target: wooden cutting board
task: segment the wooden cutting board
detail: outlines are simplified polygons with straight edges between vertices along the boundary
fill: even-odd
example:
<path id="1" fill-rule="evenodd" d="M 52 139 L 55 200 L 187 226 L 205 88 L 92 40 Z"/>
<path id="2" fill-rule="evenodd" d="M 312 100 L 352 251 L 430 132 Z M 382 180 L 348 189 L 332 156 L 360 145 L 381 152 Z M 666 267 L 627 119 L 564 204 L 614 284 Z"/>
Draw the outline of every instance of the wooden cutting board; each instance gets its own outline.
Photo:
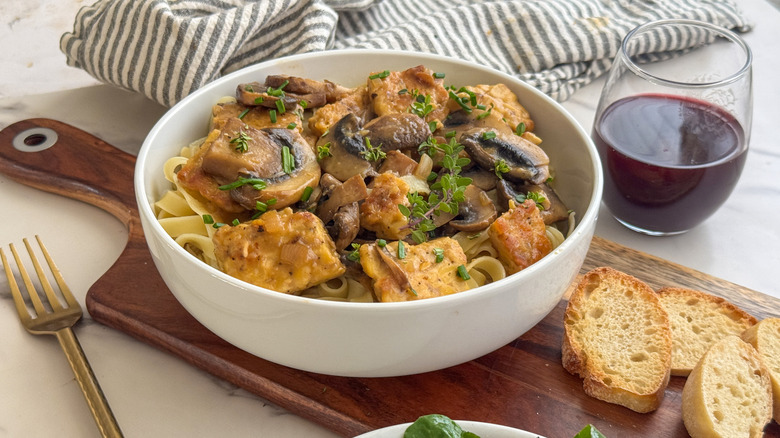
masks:
<path id="1" fill-rule="evenodd" d="M 0 172 L 23 184 L 91 203 L 113 214 L 129 228 L 128 244 L 117 261 L 87 292 L 87 309 L 94 319 L 169 352 L 206 371 L 345 436 L 352 436 L 385 426 L 412 421 L 422 414 L 439 413 L 458 419 L 497 423 L 527 430 L 549 437 L 570 437 L 590 422 L 609 437 L 648 436 L 687 437 L 681 418 L 681 392 L 685 379 L 673 376 L 660 409 L 650 414 L 639 414 L 622 407 L 595 400 L 583 394 L 581 379 L 567 373 L 561 366 L 562 317 L 566 303 L 565 299 L 542 321 L 523 336 L 496 351 L 465 364 L 434 372 L 395 378 L 344 378 L 305 372 L 268 362 L 227 344 L 191 317 L 169 292 L 153 265 L 139 222 L 132 181 L 135 158 L 74 127 L 48 119 L 32 119 L 16 123 L 0 131 Z M 611 242 L 595 236 L 582 271 L 608 265 L 638 277 L 654 287 L 674 285 L 699 289 L 724 297 L 760 319 L 771 316 L 780 317 L 780 300 Z M 21 152 L 12 146 L 15 137 L 21 149 L 38 145 L 51 130 L 58 136 L 54 146 L 38 153 Z M 773 422 L 767 429 L 767 436 L 780 436 L 780 426 Z"/>

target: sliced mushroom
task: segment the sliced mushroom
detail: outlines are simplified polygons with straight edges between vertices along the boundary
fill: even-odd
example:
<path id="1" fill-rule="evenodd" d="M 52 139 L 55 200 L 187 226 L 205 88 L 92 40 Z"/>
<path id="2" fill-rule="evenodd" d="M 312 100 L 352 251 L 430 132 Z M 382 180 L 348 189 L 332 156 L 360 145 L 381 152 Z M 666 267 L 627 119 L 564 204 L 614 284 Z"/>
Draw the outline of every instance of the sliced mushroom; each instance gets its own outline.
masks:
<path id="1" fill-rule="evenodd" d="M 407 113 L 395 113 L 384 115 L 373 119 L 366 124 L 361 132 L 364 137 L 368 137 L 372 145 L 377 147 L 381 147 L 383 151 L 416 149 L 422 143 L 426 141 L 431 134 L 429 126 L 425 120 L 415 114 Z"/>
<path id="2" fill-rule="evenodd" d="M 324 223 L 330 222 L 341 207 L 363 200 L 368 196 L 368 191 L 363 178 L 359 175 L 354 176 L 342 183 L 329 174 L 324 174 L 321 180 L 321 185 L 323 189 L 323 195 L 327 198 L 319 204 L 319 205 L 316 213 Z"/>
<path id="3" fill-rule="evenodd" d="M 472 184 L 467 186 L 464 192 L 465 200 L 459 204 L 458 218 L 450 221 L 449 225 L 460 231 L 474 232 L 486 229 L 497 217 L 497 213 L 495 205 L 486 192 Z"/>
<path id="4" fill-rule="evenodd" d="M 508 204 L 509 200 L 513 200 L 518 203 L 518 197 L 526 196 L 529 192 L 536 192 L 541 194 L 546 199 L 542 203 L 541 215 L 544 222 L 548 225 L 568 218 L 568 209 L 554 190 L 546 182 L 540 185 L 526 184 L 514 184 L 501 179 L 497 185 L 496 191 L 500 210 L 505 211 L 509 209 Z"/>
<path id="5" fill-rule="evenodd" d="M 461 176 L 469 178 L 472 180 L 472 184 L 485 191 L 489 191 L 494 189 L 499 179 L 494 171 L 485 170 L 478 166 L 475 166 L 462 172 L 461 171 Z"/>
<path id="6" fill-rule="evenodd" d="M 239 184 L 234 187 L 220 190 L 228 190 L 231 198 L 247 210 L 255 210 L 257 201 L 268 203 L 272 199 L 274 209 L 281 209 L 298 201 L 307 186 L 314 187 L 319 183 L 320 169 L 311 148 L 300 134 L 294 130 L 275 128 L 258 129 L 245 125 L 238 119 L 230 119 L 226 124 L 219 136 L 202 156 L 202 168 L 205 173 L 212 176 L 218 184 L 225 186 L 248 178 L 261 179 L 266 186 L 259 191 L 253 184 Z M 282 161 L 282 153 L 286 146 L 292 157 L 293 167 L 286 173 Z"/>
<path id="7" fill-rule="evenodd" d="M 285 93 L 281 93 L 278 95 L 272 95 L 268 93 L 268 87 L 257 82 L 238 84 L 236 91 L 236 98 L 239 103 L 248 106 L 260 106 L 273 109 L 278 108 L 277 101 L 281 101 L 285 111 L 294 111 L 298 106 L 302 98 L 297 96 L 292 95 Z"/>
<path id="8" fill-rule="evenodd" d="M 285 75 L 268 75 L 265 81 L 266 86 L 277 88 L 280 87 L 287 82 L 283 89 L 287 92 L 299 95 L 320 95 L 324 96 L 327 103 L 331 103 L 336 101 L 351 93 L 353 90 L 327 80 L 323 81 L 319 81 L 311 79 Z"/>
<path id="9" fill-rule="evenodd" d="M 521 182 L 525 181 L 535 184 L 542 184 L 549 176 L 549 159 L 545 152 L 536 145 L 506 129 L 475 128 L 467 131 L 461 135 L 459 140 L 473 161 L 485 170 L 494 171 L 499 163 L 506 164 L 508 171 L 502 174 L 503 178 L 513 181 Z"/>
<path id="10" fill-rule="evenodd" d="M 332 175 L 340 181 L 345 181 L 354 175 L 369 176 L 375 174 L 373 163 L 364 158 L 367 151 L 365 140 L 360 132 L 360 119 L 353 114 L 347 114 L 329 129 L 317 142 L 317 147 L 328 147 L 329 155 L 321 158 L 320 165 L 323 171 Z"/>
<path id="11" fill-rule="evenodd" d="M 396 258 L 391 255 L 387 247 L 378 248 L 374 243 L 370 246 L 378 254 L 389 270 L 392 276 L 403 291 L 412 291 L 413 289 L 408 275 L 398 263 Z"/>
<path id="12" fill-rule="evenodd" d="M 348 247 L 355 239 L 360 229 L 359 210 L 358 202 L 354 202 L 340 207 L 333 217 L 333 227 L 326 227 L 333 238 L 337 249 L 342 250 Z"/>
<path id="13" fill-rule="evenodd" d="M 411 175 L 418 166 L 418 162 L 398 150 L 387 151 L 387 155 L 379 168 L 378 173 L 393 172 L 400 176 Z"/>

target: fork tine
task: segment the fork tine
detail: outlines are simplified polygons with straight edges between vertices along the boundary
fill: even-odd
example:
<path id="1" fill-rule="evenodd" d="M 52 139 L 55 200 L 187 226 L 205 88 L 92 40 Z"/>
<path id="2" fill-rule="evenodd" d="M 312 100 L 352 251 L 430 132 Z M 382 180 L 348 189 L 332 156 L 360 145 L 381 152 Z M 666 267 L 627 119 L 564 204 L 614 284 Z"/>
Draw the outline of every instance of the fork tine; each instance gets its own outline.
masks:
<path id="1" fill-rule="evenodd" d="M 20 274 L 36 313 L 39 315 L 46 313 L 46 310 L 34 286 L 14 245 L 15 244 L 10 244 L 9 246 L 16 262 Z"/>
<path id="2" fill-rule="evenodd" d="M 24 238 L 23 241 L 26 247 L 33 265 L 45 294 L 53 311 L 63 310 L 63 307 L 54 291 L 33 250 L 27 238 Z M 57 276 L 56 266 L 51 267 L 53 262 L 48 255 L 43 246 L 44 255 L 56 278 Z M 36 236 L 40 245 L 42 245 L 37 235 Z M 58 285 L 60 284 L 59 279 L 57 279 Z"/>
<path id="3" fill-rule="evenodd" d="M 0 247 L 0 258 L 3 264 L 6 276 L 8 280 L 16 308 L 19 315 L 22 320 L 23 325 L 28 324 L 31 319 L 30 315 L 23 298 L 10 265 L 9 264 L 4 251 Z"/>

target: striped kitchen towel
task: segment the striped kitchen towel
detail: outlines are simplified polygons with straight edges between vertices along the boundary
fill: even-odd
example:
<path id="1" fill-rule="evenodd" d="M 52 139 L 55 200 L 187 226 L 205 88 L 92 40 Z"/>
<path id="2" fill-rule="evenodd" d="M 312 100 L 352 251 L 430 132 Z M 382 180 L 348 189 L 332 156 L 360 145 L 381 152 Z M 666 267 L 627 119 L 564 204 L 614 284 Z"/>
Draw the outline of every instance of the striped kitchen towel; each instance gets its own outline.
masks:
<path id="1" fill-rule="evenodd" d="M 639 24 L 656 19 L 679 18 L 702 20 L 742 32 L 750 30 L 750 25 L 732 0 L 282 0 L 99 0 L 80 10 L 75 19 L 74 30 L 62 36 L 60 44 L 69 65 L 84 69 L 98 80 L 141 93 L 165 106 L 171 106 L 196 89 L 224 74 L 265 60 L 298 53 L 345 48 L 388 49 L 434 53 L 468 60 L 497 69 L 526 81 L 559 101 L 565 100 L 575 91 L 607 71 L 624 35 Z"/>

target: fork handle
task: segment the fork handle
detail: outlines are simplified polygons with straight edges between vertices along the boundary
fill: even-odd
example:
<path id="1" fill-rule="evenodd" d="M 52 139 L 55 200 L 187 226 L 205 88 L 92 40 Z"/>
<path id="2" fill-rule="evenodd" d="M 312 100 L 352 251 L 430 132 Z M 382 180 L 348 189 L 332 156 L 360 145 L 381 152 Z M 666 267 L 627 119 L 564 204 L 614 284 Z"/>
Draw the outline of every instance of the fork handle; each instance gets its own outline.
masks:
<path id="1" fill-rule="evenodd" d="M 56 332 L 57 337 L 79 384 L 99 429 L 103 437 L 123 437 L 122 433 L 104 395 L 78 340 L 70 328 L 65 328 Z"/>

